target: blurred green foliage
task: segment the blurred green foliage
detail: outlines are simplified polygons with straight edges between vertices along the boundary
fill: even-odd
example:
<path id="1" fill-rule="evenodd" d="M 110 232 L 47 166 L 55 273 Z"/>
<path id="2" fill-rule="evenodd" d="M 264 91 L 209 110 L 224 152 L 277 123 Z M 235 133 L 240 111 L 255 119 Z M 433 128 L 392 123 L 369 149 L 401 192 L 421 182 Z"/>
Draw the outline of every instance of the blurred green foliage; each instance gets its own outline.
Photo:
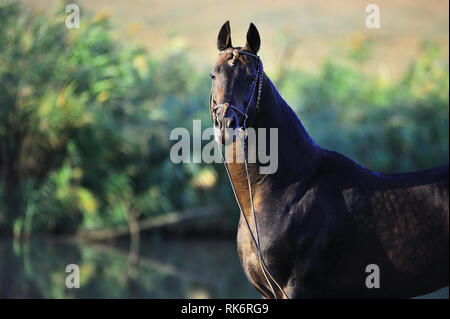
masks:
<path id="1" fill-rule="evenodd" d="M 356 56 L 360 58 L 344 60 L 331 58 L 325 62 L 319 74 L 311 75 L 289 70 L 282 79 L 278 79 L 278 88 L 297 113 L 311 136 L 323 147 L 343 153 L 366 167 L 385 173 L 399 172 L 423 169 L 448 163 L 449 129 L 449 73 L 448 62 L 441 56 L 437 46 L 424 40 L 422 52 L 401 78 L 395 81 L 385 74 L 369 77 L 359 70 L 364 59 L 360 60 L 361 54 L 354 53 L 367 48 L 364 44 L 351 50 L 349 56 Z"/>
<path id="2" fill-rule="evenodd" d="M 189 186 L 194 177 L 206 170 L 215 170 L 211 166 L 173 165 L 168 156 L 171 144 L 169 133 L 172 128 L 180 126 L 192 127 L 192 118 L 209 120 L 207 109 L 203 108 L 209 92 L 206 76 L 194 72 L 186 62 L 182 50 L 173 50 L 159 60 L 141 48 L 127 44 L 122 46 L 113 39 L 109 20 L 101 17 L 84 17 L 81 29 L 67 29 L 63 23 L 66 15 L 63 11 L 51 18 L 42 14 L 31 14 L 16 4 L 2 4 L 0 8 L 0 102 L 1 191 L 2 201 L 0 225 L 4 230 L 29 231 L 71 232 L 79 228 L 98 228 L 126 223 L 128 212 L 135 211 L 143 217 L 208 202 L 209 196 L 199 187 Z"/>
<path id="3" fill-rule="evenodd" d="M 2 233 L 29 234 L 33 232 L 69 233 L 81 229 L 92 229 L 126 224 L 130 212 L 142 219 L 174 210 L 216 202 L 227 203 L 236 219 L 238 215 L 222 165 L 191 164 L 175 165 L 170 161 L 169 151 L 173 141 L 169 141 L 169 132 L 176 127 L 192 128 L 192 119 L 201 119 L 204 126 L 210 125 L 207 103 L 210 85 L 206 70 L 199 70 L 190 63 L 185 49 L 178 46 L 169 47 L 161 58 L 139 46 L 128 43 L 120 43 L 114 38 L 110 22 L 106 17 L 84 17 L 80 29 L 68 29 L 63 25 L 66 15 L 63 10 L 53 16 L 28 12 L 16 2 L 0 4 L 0 229 Z M 427 42 L 422 53 L 402 78 L 395 81 L 383 75 L 369 77 L 358 71 L 369 49 L 352 48 L 347 60 L 328 59 L 319 73 L 311 74 L 289 68 L 275 81 L 282 94 L 299 115 L 313 139 L 324 147 L 344 153 L 367 167 L 384 172 L 396 172 L 431 167 L 448 161 L 448 116 L 449 76 L 448 65 L 434 45 Z"/>

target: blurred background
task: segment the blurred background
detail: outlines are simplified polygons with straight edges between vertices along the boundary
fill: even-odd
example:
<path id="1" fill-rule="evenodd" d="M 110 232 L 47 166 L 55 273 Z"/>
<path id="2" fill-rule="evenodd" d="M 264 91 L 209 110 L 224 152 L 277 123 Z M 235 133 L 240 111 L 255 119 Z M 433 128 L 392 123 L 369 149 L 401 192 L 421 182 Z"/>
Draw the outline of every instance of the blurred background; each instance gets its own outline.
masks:
<path id="1" fill-rule="evenodd" d="M 247 281 L 239 264 L 235 240 L 239 212 L 222 164 L 173 164 L 169 157 L 169 132 L 176 127 L 192 128 L 192 119 L 201 119 L 204 128 L 209 127 L 208 98 L 210 86 L 209 72 L 217 56 L 216 39 L 219 28 L 227 20 L 231 21 L 233 45 L 244 45 L 248 24 L 254 21 L 262 37 L 261 56 L 267 73 L 287 101 L 297 113 L 313 139 L 323 147 L 343 153 L 370 169 L 388 173 L 425 169 L 449 162 L 449 2 L 444 0 L 376 1 L 380 8 L 380 29 L 368 29 L 365 25 L 367 1 L 356 0 L 334 1 L 211 1 L 207 0 L 127 1 L 123 0 L 71 1 L 81 7 L 80 29 L 67 29 L 65 1 L 0 1 L 0 298 L 255 298 L 260 297 Z M 67 264 L 79 264 L 81 277 L 80 289 L 66 289 Z M 430 296 L 449 298 L 448 287 Z"/>

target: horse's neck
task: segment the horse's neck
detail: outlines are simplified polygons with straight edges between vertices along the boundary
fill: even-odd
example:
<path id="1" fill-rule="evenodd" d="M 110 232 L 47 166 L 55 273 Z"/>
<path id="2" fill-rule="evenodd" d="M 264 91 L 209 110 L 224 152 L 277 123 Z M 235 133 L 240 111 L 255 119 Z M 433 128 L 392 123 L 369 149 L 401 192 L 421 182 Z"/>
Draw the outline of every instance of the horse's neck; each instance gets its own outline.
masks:
<path id="1" fill-rule="evenodd" d="M 249 163 L 249 168 L 250 178 L 253 190 L 272 188 L 281 188 L 286 187 L 295 182 L 306 182 L 313 173 L 318 164 L 322 151 L 311 139 L 298 118 L 291 108 L 282 98 L 268 77 L 265 75 L 259 109 L 258 113 L 251 115 L 255 117 L 254 128 L 265 128 L 267 132 L 270 132 L 270 128 L 276 128 L 278 132 L 277 147 L 269 152 L 277 152 L 278 166 L 274 174 L 261 174 L 261 167 L 259 163 Z M 240 200 L 241 204 L 248 207 L 248 186 L 245 165 L 241 163 L 230 163 L 229 166 L 232 179 L 238 193 L 243 193 L 242 200 Z M 270 143 L 270 139 L 266 139 L 266 143 Z"/>
<path id="2" fill-rule="evenodd" d="M 266 127 L 276 127 L 278 130 L 278 155 L 279 163 L 277 172 L 272 176 L 276 179 L 281 178 L 285 179 L 289 176 L 293 178 L 301 178 L 308 174 L 322 153 L 320 148 L 311 138 L 303 126 L 296 114 L 284 100 L 279 93 L 268 77 L 265 78 L 267 98 L 265 98 L 262 106 L 261 113 L 257 126 Z"/>

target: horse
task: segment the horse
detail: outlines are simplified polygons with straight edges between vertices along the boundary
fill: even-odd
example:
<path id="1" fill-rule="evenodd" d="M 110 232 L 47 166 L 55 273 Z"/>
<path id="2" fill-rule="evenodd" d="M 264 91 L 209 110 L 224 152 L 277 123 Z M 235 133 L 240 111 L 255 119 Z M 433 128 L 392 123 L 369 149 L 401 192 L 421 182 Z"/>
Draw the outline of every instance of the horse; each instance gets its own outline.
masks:
<path id="1" fill-rule="evenodd" d="M 241 214 L 237 235 L 238 256 L 246 276 L 263 298 L 289 299 L 296 298 L 409 298 L 429 293 L 448 286 L 449 260 L 449 164 L 420 171 L 395 174 L 382 174 L 365 168 L 344 155 L 322 148 L 313 141 L 295 113 L 283 99 L 262 68 L 262 62 L 258 55 L 261 41 L 257 28 L 252 22 L 248 28 L 245 47 L 232 47 L 229 20 L 220 29 L 217 40 L 219 56 L 210 74 L 212 80 L 209 109 L 217 140 L 224 143 L 226 137 L 236 149 L 239 143 L 246 146 L 246 142 L 226 135 L 227 129 L 274 128 L 278 130 L 278 169 L 273 174 L 261 174 L 259 162 L 250 163 L 233 161 L 225 163 Z M 244 156 L 249 155 L 250 149 L 244 151 Z"/>

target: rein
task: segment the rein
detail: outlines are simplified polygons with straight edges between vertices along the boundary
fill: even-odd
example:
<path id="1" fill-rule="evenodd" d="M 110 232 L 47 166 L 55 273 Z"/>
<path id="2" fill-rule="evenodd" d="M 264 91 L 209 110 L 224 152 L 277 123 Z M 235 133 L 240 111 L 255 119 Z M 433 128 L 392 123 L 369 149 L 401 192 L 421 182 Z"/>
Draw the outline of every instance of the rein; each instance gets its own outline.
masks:
<path id="1" fill-rule="evenodd" d="M 233 66 L 240 53 L 251 56 L 257 59 L 257 71 L 255 79 L 252 83 L 250 91 L 250 97 L 248 103 L 244 112 L 226 102 L 215 106 L 212 111 L 214 111 L 220 107 L 224 107 L 224 117 L 229 107 L 245 116 L 243 126 L 238 129 L 244 132 L 245 134 L 243 138 L 238 134 L 239 137 L 243 146 L 245 168 L 249 191 L 249 195 L 255 227 L 255 234 L 254 234 L 244 213 L 235 189 L 228 166 L 221 151 L 222 161 L 226 169 L 229 180 L 235 197 L 241 213 L 246 223 L 246 225 L 254 243 L 258 253 L 260 267 L 268 284 L 275 299 L 277 299 L 274 288 L 270 282 L 269 277 L 286 298 L 289 299 L 287 295 L 279 284 L 274 278 L 269 269 L 261 253 L 259 235 L 255 211 L 249 171 L 248 167 L 247 150 L 246 144 L 247 132 L 246 130 L 247 126 L 248 112 L 252 104 L 253 104 L 256 91 L 256 87 L 259 82 L 258 93 L 255 105 L 255 109 L 258 110 L 261 97 L 263 78 L 264 75 L 262 62 L 259 56 L 249 52 L 236 49 L 231 50 L 226 50 L 219 52 L 219 55 L 226 53 L 232 53 L 233 57 L 230 64 Z"/>

